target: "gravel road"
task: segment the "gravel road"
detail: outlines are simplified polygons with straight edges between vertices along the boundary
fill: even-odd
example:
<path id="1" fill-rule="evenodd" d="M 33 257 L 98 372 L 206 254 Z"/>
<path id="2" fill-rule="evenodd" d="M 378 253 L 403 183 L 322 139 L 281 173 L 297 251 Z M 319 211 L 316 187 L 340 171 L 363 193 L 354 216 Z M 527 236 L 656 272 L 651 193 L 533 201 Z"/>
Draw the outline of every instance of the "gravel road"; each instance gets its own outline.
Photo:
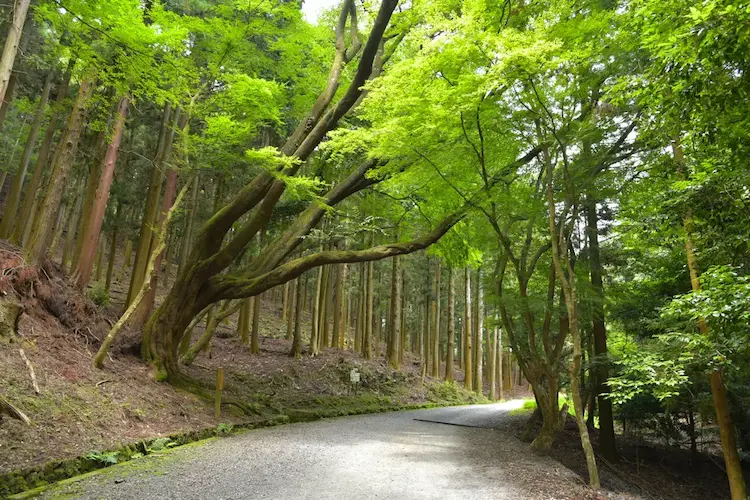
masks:
<path id="1" fill-rule="evenodd" d="M 550 500 L 577 498 L 585 492 L 580 479 L 556 460 L 531 453 L 528 446 L 500 429 L 504 416 L 520 403 L 511 401 L 505 403 L 379 414 L 333 419 L 261 429 L 175 449 L 161 456 L 152 455 L 46 491 L 42 498 L 155 499 L 426 499 L 452 500 L 511 499 Z"/>

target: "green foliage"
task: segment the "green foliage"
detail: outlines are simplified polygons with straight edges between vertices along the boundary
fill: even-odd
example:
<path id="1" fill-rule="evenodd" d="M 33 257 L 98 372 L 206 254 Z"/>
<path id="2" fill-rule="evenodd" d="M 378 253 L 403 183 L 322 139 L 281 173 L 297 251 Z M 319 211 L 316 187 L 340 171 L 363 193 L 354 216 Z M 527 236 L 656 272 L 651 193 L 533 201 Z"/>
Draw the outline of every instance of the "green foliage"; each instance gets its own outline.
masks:
<path id="1" fill-rule="evenodd" d="M 86 456 L 86 458 L 106 467 L 107 466 L 115 465 L 118 463 L 118 459 L 119 453 L 116 451 L 109 452 L 91 451 Z"/>
<path id="2" fill-rule="evenodd" d="M 108 306 L 110 302 L 109 292 L 106 290 L 105 283 L 101 282 L 97 282 L 88 292 L 88 297 L 98 306 L 103 308 Z"/>

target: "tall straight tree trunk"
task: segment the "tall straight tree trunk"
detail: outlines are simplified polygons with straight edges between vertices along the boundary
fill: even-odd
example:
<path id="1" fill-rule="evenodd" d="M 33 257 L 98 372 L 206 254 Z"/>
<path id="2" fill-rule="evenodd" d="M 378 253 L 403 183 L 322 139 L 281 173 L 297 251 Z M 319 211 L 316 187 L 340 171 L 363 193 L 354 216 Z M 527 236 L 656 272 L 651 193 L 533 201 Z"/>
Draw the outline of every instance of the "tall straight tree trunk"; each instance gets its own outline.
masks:
<path id="1" fill-rule="evenodd" d="M 727 476 L 729 482 L 732 500 L 747 500 L 747 490 L 737 446 L 734 425 L 732 421 L 729 401 L 721 370 L 717 368 L 713 368 L 710 374 L 710 382 L 712 395 L 714 403 Z M 700 288 L 699 270 L 695 253 L 695 246 L 693 241 L 694 223 L 692 209 L 688 206 L 683 217 L 683 226 L 685 234 L 685 244 L 687 265 L 690 275 L 692 290 L 698 292 Z M 672 144 L 673 155 L 676 164 L 678 177 L 683 181 L 686 177 L 686 165 L 682 145 L 676 139 Z M 699 318 L 698 323 L 700 333 L 706 336 L 710 333 L 708 325 L 704 318 Z"/>
<path id="2" fill-rule="evenodd" d="M 497 371 L 496 367 L 497 361 L 497 352 L 498 330 L 496 325 L 493 330 L 489 335 L 488 342 L 488 367 L 490 391 L 490 400 L 494 401 L 498 399 L 497 382 Z"/>
<path id="3" fill-rule="evenodd" d="M 323 278 L 323 265 L 318 270 L 318 274 L 316 282 L 316 292 L 313 301 L 313 315 L 312 313 L 310 344 L 309 351 L 311 356 L 315 356 L 320 352 L 318 347 L 319 343 L 319 324 L 321 291 Z"/>
<path id="4" fill-rule="evenodd" d="M 363 357 L 366 359 L 372 359 L 372 346 L 373 324 L 373 271 L 374 269 L 373 262 L 369 262 L 365 265 L 367 266 L 366 293 L 366 300 L 364 324 L 363 345 Z"/>
<path id="5" fill-rule="evenodd" d="M 331 266 L 324 266 L 322 286 L 321 287 L 321 291 L 319 317 L 319 347 L 320 351 L 324 350 L 329 344 L 329 309 L 330 281 Z"/>
<path id="6" fill-rule="evenodd" d="M 500 400 L 505 399 L 504 382 L 504 376 L 507 371 L 507 367 L 504 362 L 502 334 L 502 328 L 497 328 L 497 348 L 496 357 L 497 379 Z"/>
<path id="7" fill-rule="evenodd" d="M 103 264 L 103 258 L 105 251 L 104 239 L 103 239 L 98 242 L 98 246 L 96 254 L 96 266 L 95 281 L 100 283 L 102 278 Z"/>
<path id="8" fill-rule="evenodd" d="M 440 334 L 440 307 L 441 285 L 441 264 L 438 259 L 436 266 L 435 287 L 435 299 L 433 315 L 434 314 L 433 320 L 431 352 L 432 365 L 431 376 L 435 378 L 440 378 L 440 354 L 439 350 Z"/>
<path id="9" fill-rule="evenodd" d="M 119 227 L 121 222 L 122 202 L 118 203 L 115 215 L 113 228 L 111 236 L 111 241 L 105 286 L 105 290 L 109 293 L 113 277 L 114 267 L 116 260 L 118 235 Z"/>
<path id="10" fill-rule="evenodd" d="M 345 285 L 348 277 L 348 264 L 341 264 L 340 270 L 340 285 L 337 293 L 337 297 L 339 293 L 341 297 L 341 303 L 338 309 L 338 316 L 336 321 L 340 324 L 339 328 L 338 343 L 338 348 L 344 350 L 346 343 L 346 338 L 348 331 L 348 322 L 350 302 Z"/>
<path id="11" fill-rule="evenodd" d="M 468 390 L 473 390 L 473 371 L 471 341 L 472 330 L 471 293 L 471 272 L 468 266 L 465 269 L 465 306 L 463 332 L 463 348 L 464 372 L 465 376 L 464 381 L 464 387 Z"/>
<path id="12" fill-rule="evenodd" d="M 334 266 L 335 271 L 334 294 L 334 301 L 332 318 L 333 320 L 332 347 L 339 348 L 340 338 L 342 334 L 341 329 L 341 321 L 343 305 L 343 299 L 342 295 L 343 291 L 343 277 L 342 273 L 343 265 Z"/>
<path id="13" fill-rule="evenodd" d="M 75 62 L 72 58 L 60 83 L 52 110 L 52 115 L 46 128 L 44 137 L 40 146 L 31 178 L 28 184 L 23 202 L 20 208 L 18 220 L 13 231 L 12 240 L 16 245 L 25 246 L 27 242 L 23 236 L 30 232 L 37 203 L 36 203 L 38 192 L 41 186 L 43 173 L 48 161 L 55 133 L 64 115 L 64 102 L 67 97 L 72 70 Z"/>
<path id="14" fill-rule="evenodd" d="M 257 295 L 259 296 L 253 297 L 253 314 L 251 336 L 251 343 L 250 350 L 252 354 L 259 354 L 259 323 L 261 300 L 261 295 Z"/>
<path id="15" fill-rule="evenodd" d="M 52 224 L 54 223 L 68 176 L 72 166 L 87 113 L 87 107 L 95 85 L 91 79 L 86 78 L 82 82 L 67 125 L 57 149 L 50 177 L 49 188 L 43 202 L 38 215 L 36 216 L 29 243 L 26 249 L 27 259 L 32 263 L 40 264 L 44 258 L 49 241 Z"/>
<path id="16" fill-rule="evenodd" d="M 297 278 L 295 298 L 294 319 L 293 341 L 290 355 L 295 358 L 301 358 L 302 342 L 301 317 L 304 306 L 303 293 L 304 287 L 301 280 Z"/>
<path id="17" fill-rule="evenodd" d="M 403 365 L 406 336 L 406 293 L 404 289 L 405 281 L 405 269 L 402 268 L 399 286 L 401 299 L 399 307 L 399 314 L 400 318 L 399 323 L 399 336 L 400 340 L 398 350 L 398 361 L 399 365 Z"/>
<path id="18" fill-rule="evenodd" d="M 394 369 L 398 369 L 400 365 L 399 352 L 401 344 L 401 285 L 400 280 L 401 276 L 400 263 L 400 259 L 397 255 L 392 260 L 390 314 L 390 320 L 389 325 L 390 333 L 387 346 L 387 359 L 390 367 Z"/>
<path id="19" fill-rule="evenodd" d="M 68 223 L 66 231 L 65 240 L 63 246 L 63 253 L 61 263 L 61 265 L 64 269 L 68 267 L 75 242 L 75 232 L 81 212 L 84 194 L 83 193 L 83 184 L 80 180 L 76 189 L 75 200 L 73 209 L 68 218 Z"/>
<path id="20" fill-rule="evenodd" d="M 5 100 L 15 60 L 27 15 L 27 12 L 30 4 L 30 0 L 17 0 L 14 4 L 13 18 L 6 39 L 2 56 L 0 59 L 0 101 Z"/>
<path id="21" fill-rule="evenodd" d="M 612 407 L 611 401 L 607 396 L 607 385 L 609 370 L 606 328 L 604 318 L 604 295 L 602 275 L 602 270 L 598 234 L 598 216 L 596 206 L 596 201 L 589 192 L 586 201 L 586 211 L 589 248 L 590 274 L 591 282 L 597 297 L 593 304 L 592 317 L 594 353 L 597 357 L 594 375 L 595 379 L 592 385 L 592 397 L 597 399 L 599 410 L 599 451 L 607 460 L 614 461 L 617 457 Z"/>
<path id="22" fill-rule="evenodd" d="M 91 220 L 90 214 L 95 203 L 96 195 L 97 190 L 101 176 L 101 169 L 104 163 L 103 158 L 106 152 L 105 148 L 107 144 L 107 130 L 102 130 L 96 134 L 96 140 L 91 146 L 91 157 L 86 185 L 86 195 L 82 207 L 82 215 L 78 222 L 76 230 L 76 237 L 74 251 L 71 264 L 70 275 L 75 271 L 79 262 L 84 245 L 85 238 L 87 233 L 87 226 Z M 85 142 L 84 147 L 89 146 Z"/>
<path id="23" fill-rule="evenodd" d="M 454 364 L 454 352 L 455 330 L 455 280 L 453 267 L 449 266 L 449 273 L 448 308 L 447 329 L 446 357 L 445 380 L 449 382 L 453 381 L 455 377 Z"/>
<path id="24" fill-rule="evenodd" d="M 297 278 L 290 283 L 290 286 L 288 291 L 287 302 L 288 300 L 287 309 L 287 325 L 286 340 L 293 340 L 293 335 L 295 303 L 295 298 L 297 283 Z"/>
<path id="25" fill-rule="evenodd" d="M 476 393 L 483 394 L 483 383 L 484 379 L 483 368 L 483 345 L 484 313 L 484 293 L 482 279 L 481 268 L 477 270 L 477 301 L 476 306 L 477 314 L 476 337 L 475 352 L 476 374 L 474 382 L 474 388 Z"/>
<path id="26" fill-rule="evenodd" d="M 126 96 L 120 100 L 113 128 L 111 140 L 106 152 L 101 170 L 101 175 L 96 192 L 94 203 L 89 215 L 89 222 L 85 225 L 86 232 L 80 258 L 77 267 L 77 286 L 82 290 L 88 285 L 93 264 L 94 254 L 99 242 L 100 234 L 114 174 L 115 166 L 130 99 Z"/>
<path id="27" fill-rule="evenodd" d="M 286 321 L 287 317 L 287 311 L 289 304 L 289 287 L 290 283 L 288 282 L 283 285 L 282 306 L 282 313 L 281 320 L 282 322 Z"/>
<path id="28" fill-rule="evenodd" d="M 52 83 L 53 72 L 49 71 L 45 80 L 37 110 L 28 134 L 26 143 L 19 166 L 14 176 L 10 191 L 3 212 L 2 220 L 0 223 L 0 238 L 8 239 L 11 235 L 17 220 L 17 211 L 26 174 L 36 142 L 39 131 L 43 121 Z"/>
<path id="29" fill-rule="evenodd" d="M 142 287 L 145 276 L 145 269 L 149 259 L 153 228 L 157 217 L 158 205 L 163 176 L 161 169 L 161 165 L 165 149 L 171 113 L 171 106 L 168 102 L 165 106 L 162 118 L 157 148 L 150 175 L 149 188 L 142 220 L 131 278 L 128 294 L 126 300 L 126 307 L 131 303 Z"/>

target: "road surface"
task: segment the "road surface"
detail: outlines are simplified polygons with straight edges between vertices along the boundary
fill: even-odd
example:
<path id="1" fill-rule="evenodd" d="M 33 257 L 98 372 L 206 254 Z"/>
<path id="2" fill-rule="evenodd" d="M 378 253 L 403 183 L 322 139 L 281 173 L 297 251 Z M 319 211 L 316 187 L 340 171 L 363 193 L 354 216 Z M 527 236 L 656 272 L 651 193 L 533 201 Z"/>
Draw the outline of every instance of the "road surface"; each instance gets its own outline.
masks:
<path id="1" fill-rule="evenodd" d="M 448 500 L 517 499 L 544 500 L 577 498 L 584 490 L 581 479 L 557 461 L 531 453 L 528 446 L 498 428 L 509 410 L 519 406 L 518 401 L 495 404 L 388 413 L 332 419 L 261 429 L 174 449 L 160 456 L 153 455 L 111 468 L 69 484 L 55 486 L 44 493 L 43 498 L 130 499 L 338 499 L 431 499 Z"/>

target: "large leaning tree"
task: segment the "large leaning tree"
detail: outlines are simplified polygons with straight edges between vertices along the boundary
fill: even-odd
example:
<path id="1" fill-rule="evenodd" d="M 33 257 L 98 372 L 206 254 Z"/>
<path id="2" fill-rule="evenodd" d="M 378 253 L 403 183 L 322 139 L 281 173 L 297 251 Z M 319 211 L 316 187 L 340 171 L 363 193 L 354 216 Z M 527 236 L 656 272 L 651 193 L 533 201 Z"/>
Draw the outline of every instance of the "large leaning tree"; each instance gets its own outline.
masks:
<path id="1" fill-rule="evenodd" d="M 275 238 L 266 242 L 256 254 L 239 266 L 235 265 L 247 248 L 269 223 L 290 179 L 298 174 L 303 163 L 313 154 L 320 143 L 362 99 L 366 82 L 382 72 L 384 63 L 393 51 L 389 45 L 400 43 L 403 27 L 391 22 L 399 0 L 382 0 L 368 36 L 361 47 L 357 36 L 346 37 L 348 24 L 350 34 L 356 30 L 356 11 L 352 0 L 345 0 L 342 5 L 336 31 L 336 53 L 327 84 L 308 114 L 279 149 L 279 167 L 261 171 L 228 203 L 211 217 L 198 232 L 185 265 L 162 303 L 148 320 L 143 335 L 142 356 L 156 367 L 156 378 L 179 386 L 192 387 L 195 383 L 180 371 L 177 349 L 182 336 L 194 317 L 207 307 L 220 301 L 251 297 L 296 278 L 309 269 L 328 264 L 374 261 L 423 249 L 437 241 L 454 226 L 481 197 L 487 196 L 497 178 L 472 195 L 474 199 L 446 215 L 425 234 L 412 240 L 379 245 L 357 250 L 340 249 L 321 251 L 297 257 L 296 251 L 330 209 L 353 195 L 382 181 L 384 177 L 371 175 L 383 163 L 376 159 L 367 159 L 356 165 L 344 179 L 300 211 L 289 225 Z M 346 89 L 338 89 L 344 67 L 354 59 L 359 54 L 351 81 Z M 528 162 L 539 154 L 541 147 L 537 147 L 507 167 Z"/>

